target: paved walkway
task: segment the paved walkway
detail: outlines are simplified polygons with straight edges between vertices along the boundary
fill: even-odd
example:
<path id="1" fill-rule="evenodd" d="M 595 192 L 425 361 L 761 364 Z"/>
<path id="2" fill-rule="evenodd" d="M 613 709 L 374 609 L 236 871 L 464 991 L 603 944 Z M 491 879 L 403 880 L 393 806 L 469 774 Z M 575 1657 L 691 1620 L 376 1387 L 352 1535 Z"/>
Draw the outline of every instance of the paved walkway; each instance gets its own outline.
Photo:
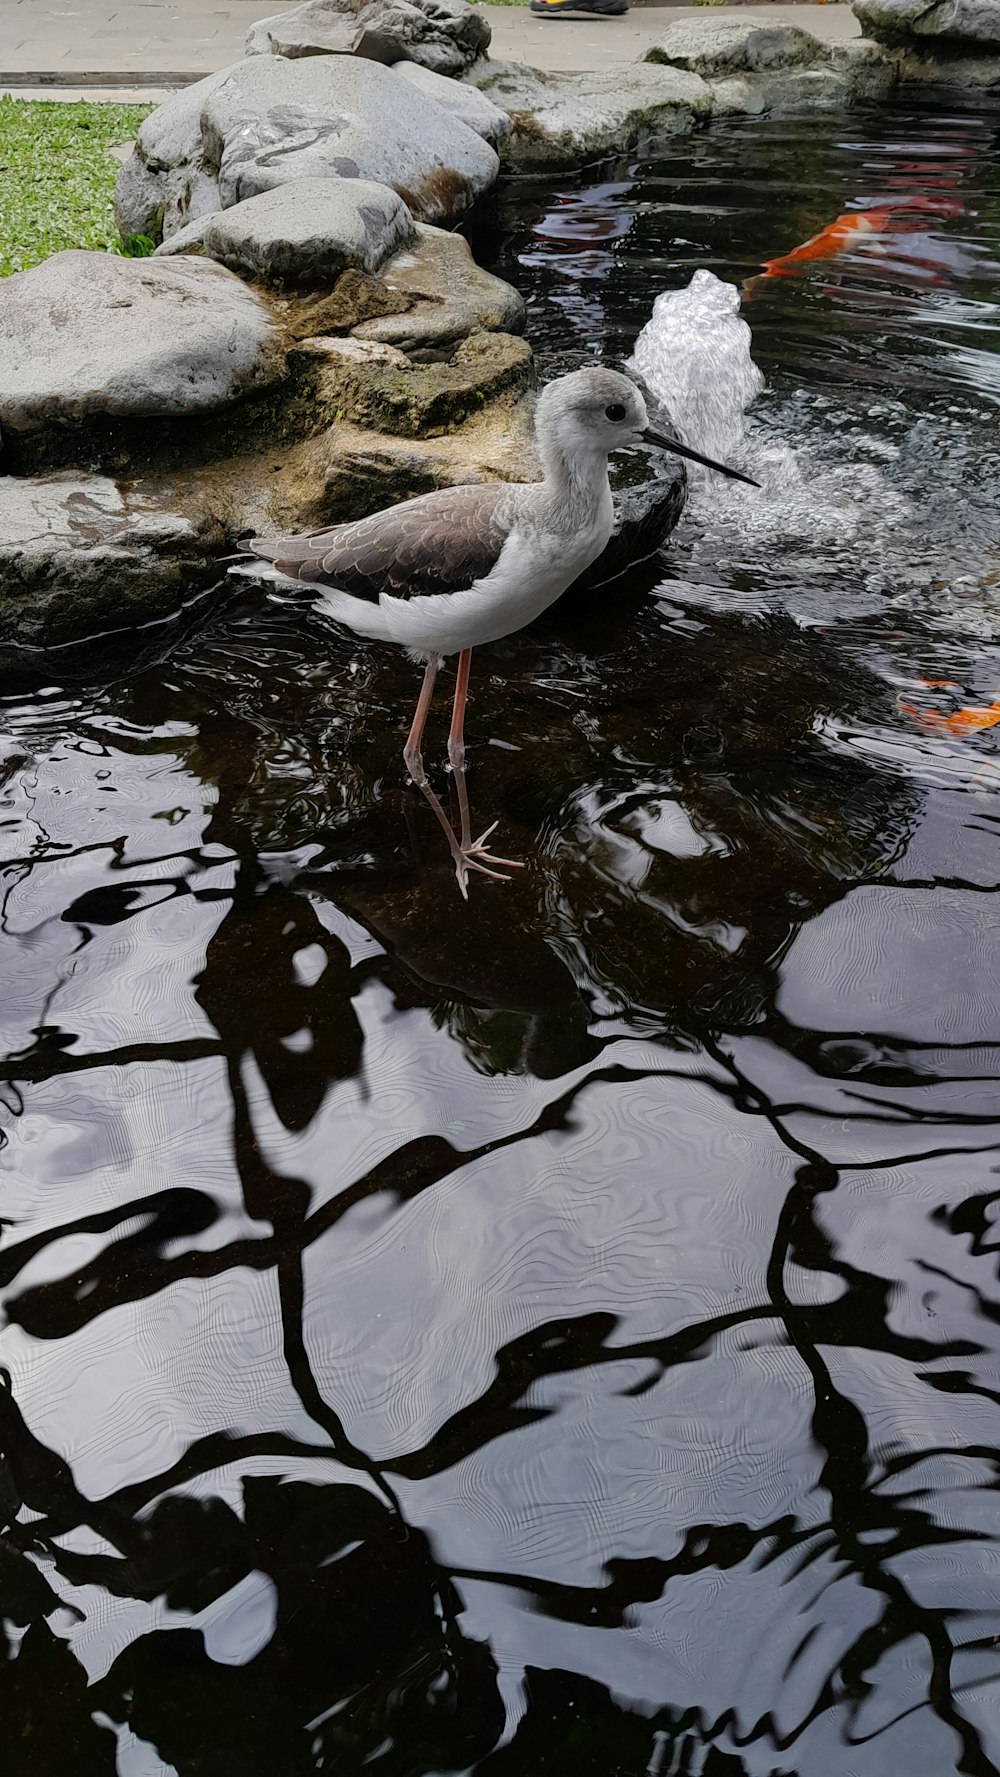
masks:
<path id="1" fill-rule="evenodd" d="M 245 29 L 256 19 L 283 10 L 279 0 L 0 0 L 0 90 L 36 88 L 89 89 L 146 89 L 144 96 L 197 79 L 241 57 Z M 484 6 L 493 28 L 493 53 L 499 58 L 523 60 L 538 67 L 571 71 L 608 67 L 636 60 L 675 17 L 693 17 L 690 6 L 641 4 L 625 17 L 585 21 L 535 19 L 523 7 Z M 829 42 L 859 34 L 850 6 L 839 4 L 768 4 L 739 8 L 738 17 L 790 18 Z M 70 96 L 66 90 L 48 96 Z"/>

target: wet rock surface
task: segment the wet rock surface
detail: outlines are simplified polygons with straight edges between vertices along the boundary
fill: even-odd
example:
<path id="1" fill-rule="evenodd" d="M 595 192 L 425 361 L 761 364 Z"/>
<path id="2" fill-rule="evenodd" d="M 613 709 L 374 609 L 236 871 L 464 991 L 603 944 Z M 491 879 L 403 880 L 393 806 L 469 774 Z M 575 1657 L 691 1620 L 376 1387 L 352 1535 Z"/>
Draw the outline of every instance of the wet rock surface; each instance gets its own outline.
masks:
<path id="1" fill-rule="evenodd" d="M 72 250 L 54 255 L 38 267 L 0 281 L 0 426 L 8 446 L 20 435 L 84 426 L 93 419 L 161 417 L 213 413 L 252 391 L 274 385 L 285 375 L 286 339 L 265 304 L 234 275 L 212 261 L 181 258 L 159 261 L 122 259 L 103 253 Z"/>
<path id="2" fill-rule="evenodd" d="M 217 561 L 224 539 L 222 530 L 206 510 L 182 513 L 140 486 L 125 488 L 105 477 L 70 471 L 43 477 L 0 476 L 0 663 L 7 643 L 30 647 L 83 638 L 103 628 L 136 625 L 175 610 L 195 589 L 221 577 Z"/>
<path id="3" fill-rule="evenodd" d="M 246 38 L 246 55 L 273 54 L 291 58 L 328 54 L 352 54 L 389 64 L 408 59 L 446 76 L 459 73 L 487 50 L 491 35 L 490 24 L 480 11 L 461 0 L 307 0 L 306 4 L 253 24 Z"/>
<path id="4" fill-rule="evenodd" d="M 335 280 L 342 271 L 352 267 L 371 273 L 414 238 L 414 223 L 402 199 L 388 187 L 368 181 L 306 179 L 281 186 L 190 225 L 157 250 L 158 255 L 198 251 L 245 277 L 277 285 L 314 287 Z"/>

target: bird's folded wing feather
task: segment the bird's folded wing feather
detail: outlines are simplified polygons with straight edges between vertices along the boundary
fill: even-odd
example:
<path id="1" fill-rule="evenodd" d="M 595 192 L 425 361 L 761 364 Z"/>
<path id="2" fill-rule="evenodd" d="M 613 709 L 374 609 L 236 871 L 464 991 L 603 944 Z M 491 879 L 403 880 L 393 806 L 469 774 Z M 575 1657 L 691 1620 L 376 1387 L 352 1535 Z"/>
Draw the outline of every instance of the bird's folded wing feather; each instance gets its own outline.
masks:
<path id="1" fill-rule="evenodd" d="M 497 561 L 510 530 L 511 487 L 507 484 L 460 485 L 410 500 L 361 520 L 309 535 L 251 539 L 248 551 L 272 562 L 280 572 L 308 583 L 332 586 L 375 603 L 382 594 L 402 598 L 463 590 L 488 573 Z"/>

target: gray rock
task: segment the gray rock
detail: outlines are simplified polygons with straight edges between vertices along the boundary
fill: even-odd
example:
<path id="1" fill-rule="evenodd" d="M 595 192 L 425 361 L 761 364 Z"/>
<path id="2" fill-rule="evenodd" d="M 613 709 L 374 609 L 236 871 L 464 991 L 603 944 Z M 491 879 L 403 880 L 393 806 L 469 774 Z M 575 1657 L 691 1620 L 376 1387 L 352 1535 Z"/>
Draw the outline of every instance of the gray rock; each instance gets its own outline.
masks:
<path id="1" fill-rule="evenodd" d="M 259 298 L 231 273 L 208 259 L 130 260 L 99 252 L 72 250 L 56 254 L 37 267 L 0 281 L 0 425 L 8 445 L 12 435 L 83 423 L 96 416 L 144 417 L 191 414 L 221 408 L 249 391 L 278 381 L 285 373 L 286 339 Z"/>
<path id="2" fill-rule="evenodd" d="M 351 330 L 355 337 L 390 344 L 421 360 L 448 357 L 459 342 L 476 331 L 521 332 L 525 322 L 525 304 L 517 291 L 477 266 L 463 237 L 423 225 L 418 227 L 415 244 L 386 263 L 379 274 L 382 283 L 409 300 L 407 311 L 366 320 Z"/>
<path id="3" fill-rule="evenodd" d="M 225 213 L 220 209 L 216 209 L 181 227 L 162 242 L 155 249 L 153 257 L 173 256 L 180 254 L 195 254 L 203 252 L 205 238 L 211 224 Z"/>
<path id="4" fill-rule="evenodd" d="M 431 221 L 455 221 L 494 182 L 500 168 L 496 153 L 482 138 L 389 70 L 370 61 L 340 55 L 294 60 L 259 56 L 236 65 L 206 93 L 201 113 L 202 153 L 206 164 L 217 167 L 223 209 L 294 179 L 342 177 L 369 179 L 392 186 L 420 219 Z"/>
<path id="5" fill-rule="evenodd" d="M 199 251 L 243 276 L 277 285 L 311 287 L 332 283 L 349 266 L 373 273 L 389 257 L 414 239 L 414 223 L 403 200 L 386 186 L 354 179 L 296 180 L 199 221 L 183 231 L 184 245 L 178 248 L 179 235 L 167 243 L 167 251 Z"/>
<path id="6" fill-rule="evenodd" d="M 971 55 L 951 44 L 941 43 L 919 54 L 915 46 L 907 49 L 885 45 L 884 52 L 901 87 L 922 85 L 957 89 L 973 98 L 995 95 L 1000 88 L 1000 54 Z"/>
<path id="7" fill-rule="evenodd" d="M 697 117 L 710 115 L 713 95 L 701 76 L 677 68 L 641 63 L 596 73 L 563 74 L 545 73 L 526 66 L 489 60 L 474 66 L 464 78 L 510 114 L 514 127 L 502 150 L 503 165 L 513 171 L 579 166 L 607 155 L 647 151 L 670 135 L 690 129 Z"/>
<path id="8" fill-rule="evenodd" d="M 341 8 L 329 4 L 327 0 L 307 0 L 306 4 L 260 20 L 250 26 L 245 39 L 245 56 L 276 54 L 291 59 L 322 54 L 367 54 L 362 45 L 364 32 L 353 6 Z M 387 62 L 393 59 L 385 45 L 386 53 L 370 58 Z"/>
<path id="9" fill-rule="evenodd" d="M 511 117 L 481 92 L 466 83 L 440 75 L 415 62 L 400 62 L 395 65 L 394 72 L 445 110 L 455 116 L 498 150 L 513 128 Z"/>
<path id="10" fill-rule="evenodd" d="M 644 57 L 645 62 L 669 64 L 708 77 L 760 72 L 821 63 L 827 59 L 827 49 L 817 38 L 793 25 L 730 17 L 700 17 L 673 22 Z"/>
<path id="11" fill-rule="evenodd" d="M 126 491 L 104 477 L 65 472 L 39 478 L 0 477 L 0 651 L 6 658 L 9 643 L 32 647 L 71 641 L 102 630 L 144 623 L 179 606 L 198 587 L 221 577 L 217 563 L 224 536 L 206 512 L 191 516 L 178 513 L 141 490 Z"/>
<path id="12" fill-rule="evenodd" d="M 855 38 L 833 46 L 831 52 L 831 65 L 846 83 L 848 101 L 869 100 L 880 100 L 889 96 L 897 83 L 898 69 L 895 60 L 883 46 L 865 38 Z"/>
<path id="13" fill-rule="evenodd" d="M 848 77 L 846 71 L 827 65 L 781 69 L 742 76 L 736 75 L 710 82 L 716 116 L 739 114 L 749 115 L 778 114 L 811 109 L 825 109 L 849 104 L 855 95 L 882 96 L 892 82 L 888 77 L 878 87 L 869 80 L 867 92 L 863 83 Z"/>
<path id="14" fill-rule="evenodd" d="M 462 0 L 308 0 L 305 4 L 253 25 L 246 38 L 246 55 L 275 54 L 291 58 L 328 54 L 352 54 L 388 64 L 408 59 L 443 75 L 457 74 L 487 52 L 492 28 L 482 13 Z"/>
<path id="15" fill-rule="evenodd" d="M 221 207 L 217 178 L 217 164 L 209 167 L 202 152 L 201 110 L 208 93 L 225 80 L 230 70 L 225 69 L 173 95 L 145 119 L 139 130 L 132 155 L 117 172 L 114 201 L 116 222 L 122 237 L 144 235 L 156 241 L 170 236 L 188 223 Z"/>
<path id="16" fill-rule="evenodd" d="M 1000 50 L 1000 0 L 856 0 L 853 9 L 866 37 L 893 45 L 960 47 L 975 55 Z"/>

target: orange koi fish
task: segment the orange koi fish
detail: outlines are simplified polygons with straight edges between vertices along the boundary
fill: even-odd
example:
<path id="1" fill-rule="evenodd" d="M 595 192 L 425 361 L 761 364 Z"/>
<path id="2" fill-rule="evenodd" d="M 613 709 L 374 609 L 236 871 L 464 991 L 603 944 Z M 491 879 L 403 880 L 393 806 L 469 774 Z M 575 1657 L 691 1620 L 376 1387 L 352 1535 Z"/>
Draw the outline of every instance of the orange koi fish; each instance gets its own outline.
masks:
<path id="1" fill-rule="evenodd" d="M 990 705 L 963 707 L 949 714 L 933 709 L 923 709 L 899 699 L 898 708 L 926 731 L 949 735 L 955 738 L 965 738 L 969 735 L 1000 724 L 1000 701 L 994 701 Z M 955 682 L 944 680 L 923 680 L 917 682 L 929 688 L 955 688 Z"/>
<path id="2" fill-rule="evenodd" d="M 814 263 L 832 259 L 849 250 L 865 237 L 914 228 L 916 219 L 925 216 L 952 217 L 963 212 L 963 204 L 957 200 L 917 196 L 900 196 L 872 209 L 844 213 L 804 243 L 783 255 L 764 262 L 762 271 L 746 282 L 745 297 L 762 278 L 796 276 Z"/>
<path id="3" fill-rule="evenodd" d="M 762 276 L 795 276 L 801 267 L 812 262 L 833 258 L 853 245 L 861 237 L 883 232 L 891 212 L 887 209 L 845 213 L 806 242 L 780 257 L 764 262 Z"/>

